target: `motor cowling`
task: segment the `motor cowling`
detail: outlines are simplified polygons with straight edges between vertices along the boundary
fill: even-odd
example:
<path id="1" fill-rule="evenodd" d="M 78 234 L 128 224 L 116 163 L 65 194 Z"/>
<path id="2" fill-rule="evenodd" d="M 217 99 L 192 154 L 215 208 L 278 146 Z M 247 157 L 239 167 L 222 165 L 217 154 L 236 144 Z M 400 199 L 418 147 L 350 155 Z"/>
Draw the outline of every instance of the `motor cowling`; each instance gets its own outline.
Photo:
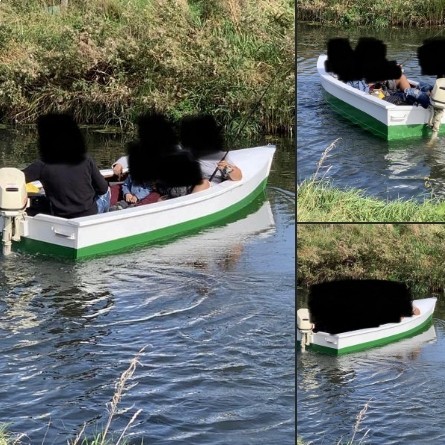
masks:
<path id="1" fill-rule="evenodd" d="M 301 331 L 308 331 L 312 330 L 313 326 L 313 325 L 310 320 L 309 310 L 306 308 L 300 308 L 297 312 L 297 328 Z"/>
<path id="2" fill-rule="evenodd" d="M 10 168 L 6 167 L 4 168 L 0 168 L 0 215 L 12 217 L 22 214 L 25 210 L 28 204 L 28 198 L 26 188 L 25 176 L 23 172 L 15 168 Z"/>
<path id="3" fill-rule="evenodd" d="M 2 250 L 4 255 L 9 255 L 11 252 L 12 241 L 19 241 L 21 236 L 20 223 L 23 220 L 28 203 L 28 199 L 26 187 L 25 176 L 23 172 L 15 168 L 6 168 L 0 168 L 0 229 L 2 232 Z"/>
<path id="4" fill-rule="evenodd" d="M 435 84 L 431 93 L 430 100 L 431 103 L 433 107 L 441 109 L 445 109 L 445 78 L 438 78 L 435 82 Z"/>
<path id="5" fill-rule="evenodd" d="M 297 310 L 297 327 L 300 332 L 301 336 L 300 345 L 301 351 L 305 351 L 307 346 L 311 344 L 312 339 L 312 335 L 314 326 L 310 319 L 310 314 L 308 308 L 301 308 Z"/>

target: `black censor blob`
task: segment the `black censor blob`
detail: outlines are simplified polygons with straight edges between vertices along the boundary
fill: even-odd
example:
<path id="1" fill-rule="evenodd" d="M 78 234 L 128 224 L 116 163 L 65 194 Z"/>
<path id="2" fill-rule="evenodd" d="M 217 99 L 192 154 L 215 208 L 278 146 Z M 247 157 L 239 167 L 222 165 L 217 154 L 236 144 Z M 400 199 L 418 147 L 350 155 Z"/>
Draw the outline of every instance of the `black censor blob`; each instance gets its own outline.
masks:
<path id="1" fill-rule="evenodd" d="M 411 292 L 405 283 L 383 280 L 355 280 L 351 279 L 326 282 L 311 286 L 308 301 L 308 305 L 312 321 L 315 325 L 314 331 L 321 331 L 333 334 L 366 328 L 377 327 L 382 324 L 400 322 L 401 318 L 411 316 L 413 309 Z"/>
<path id="2" fill-rule="evenodd" d="M 199 184 L 202 179 L 202 175 L 199 163 L 192 156 L 189 152 L 181 149 L 174 125 L 165 115 L 154 112 L 142 114 L 138 119 L 138 139 L 127 144 L 127 151 L 131 176 L 135 183 L 140 184 L 155 182 L 168 187 L 191 186 Z"/>
<path id="3" fill-rule="evenodd" d="M 37 121 L 39 154 L 42 161 L 49 164 L 58 164 L 63 163 L 76 164 L 82 161 L 86 154 L 87 150 L 83 136 L 73 116 L 69 114 L 59 113 L 48 113 L 38 117 Z"/>
<path id="4" fill-rule="evenodd" d="M 180 140 L 182 147 L 190 151 L 196 159 L 197 158 L 222 151 L 223 151 L 224 142 L 223 139 L 222 129 L 217 123 L 213 116 L 206 114 L 196 115 L 185 116 L 180 123 Z"/>
<path id="5" fill-rule="evenodd" d="M 163 185 L 172 187 L 189 186 L 194 186 L 198 184 L 202 181 L 202 174 L 199 162 L 193 158 L 189 152 L 185 151 L 180 151 L 178 152 L 169 154 L 160 158 L 159 162 L 158 179 L 157 181 Z"/>
<path id="6" fill-rule="evenodd" d="M 418 60 L 422 75 L 430 75 L 440 77 L 445 77 L 445 38 L 432 38 L 424 40 L 423 46 L 418 48 L 417 52 Z"/>
<path id="7" fill-rule="evenodd" d="M 325 68 L 327 72 L 331 72 L 337 75 L 340 80 L 345 82 L 364 79 L 368 83 L 400 78 L 402 74 L 400 66 L 398 66 L 396 61 L 390 61 L 386 60 L 386 45 L 380 40 L 370 37 L 363 37 L 359 39 L 355 49 L 353 50 L 348 39 L 342 38 L 336 38 L 328 40 L 327 49 L 327 59 L 325 63 Z"/>

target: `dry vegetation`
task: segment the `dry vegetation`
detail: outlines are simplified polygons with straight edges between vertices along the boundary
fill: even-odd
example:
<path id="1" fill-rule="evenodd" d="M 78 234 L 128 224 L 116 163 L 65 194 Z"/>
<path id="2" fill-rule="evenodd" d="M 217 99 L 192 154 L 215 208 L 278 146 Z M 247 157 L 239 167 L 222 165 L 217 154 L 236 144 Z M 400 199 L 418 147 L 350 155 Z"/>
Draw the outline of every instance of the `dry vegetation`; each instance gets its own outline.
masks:
<path id="1" fill-rule="evenodd" d="M 154 107 L 176 119 L 187 113 L 212 112 L 228 130 L 235 130 L 250 112 L 264 89 L 270 87 L 247 130 L 253 132 L 290 132 L 294 121 L 294 0 L 105 0 L 95 1 L 69 0 L 67 7 L 61 8 L 58 1 L 35 0 L 24 2 L 7 0 L 0 2 L 0 116 L 4 122 L 26 123 L 33 122 L 38 114 L 50 111 L 73 111 L 80 122 L 91 124 L 108 124 L 126 126 L 143 110 Z"/>
<path id="2" fill-rule="evenodd" d="M 436 224 L 298 224 L 297 229 L 298 245 L 297 272 L 299 286 L 307 287 L 317 282 L 335 279 L 351 278 L 360 279 L 364 278 L 391 279 L 405 282 L 421 293 L 435 292 L 443 292 L 445 288 L 445 279 L 443 273 L 443 260 L 445 253 L 445 226 Z"/>
<path id="3" fill-rule="evenodd" d="M 386 0 L 297 0 L 297 20 L 344 26 L 363 26 L 381 28 L 387 28 L 393 26 L 407 27 L 430 26 L 439 26 L 444 24 L 445 18 L 445 0 L 431 0 L 427 1 L 421 0 L 394 0 L 390 2 Z"/>

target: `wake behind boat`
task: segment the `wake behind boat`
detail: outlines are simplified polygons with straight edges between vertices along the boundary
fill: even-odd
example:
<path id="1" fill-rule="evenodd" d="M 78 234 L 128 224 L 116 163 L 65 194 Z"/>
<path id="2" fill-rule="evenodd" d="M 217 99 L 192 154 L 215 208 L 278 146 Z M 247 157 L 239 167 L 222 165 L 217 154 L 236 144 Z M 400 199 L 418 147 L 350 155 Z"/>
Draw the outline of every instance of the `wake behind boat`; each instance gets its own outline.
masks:
<path id="1" fill-rule="evenodd" d="M 276 147 L 272 145 L 230 151 L 231 160 L 242 169 L 243 177 L 240 181 L 225 181 L 200 192 L 164 201 L 118 211 L 71 219 L 67 219 L 41 213 L 30 217 L 17 206 L 12 209 L 8 205 L 11 201 L 10 196 L 21 191 L 21 185 L 0 187 L 0 227 L 3 233 L 3 243 L 13 244 L 11 249 L 77 259 L 114 252 L 136 246 L 171 239 L 177 236 L 223 221 L 227 218 L 235 215 L 264 192 Z M 105 177 L 110 174 L 110 170 L 101 170 Z"/>
<path id="2" fill-rule="evenodd" d="M 410 138 L 418 138 L 431 136 L 432 130 L 428 124 L 434 111 L 432 107 L 425 108 L 413 105 L 396 105 L 359 90 L 337 79 L 333 74 L 326 72 L 325 67 L 326 55 L 320 55 L 317 62 L 317 69 L 323 89 L 325 90 L 328 102 L 338 113 L 376 135 L 388 141 Z M 445 125 L 440 125 L 439 134 L 445 134 Z M 445 113 L 441 119 L 441 124 L 445 124 Z M 416 81 L 408 80 L 411 84 L 416 85 Z"/>

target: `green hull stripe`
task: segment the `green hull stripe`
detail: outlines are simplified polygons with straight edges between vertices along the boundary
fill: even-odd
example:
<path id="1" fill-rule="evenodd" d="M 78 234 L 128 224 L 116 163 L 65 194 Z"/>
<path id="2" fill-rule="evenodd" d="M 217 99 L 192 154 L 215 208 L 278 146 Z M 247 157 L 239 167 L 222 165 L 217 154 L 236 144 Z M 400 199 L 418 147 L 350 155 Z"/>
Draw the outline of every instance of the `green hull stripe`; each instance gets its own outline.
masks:
<path id="1" fill-rule="evenodd" d="M 22 238 L 20 242 L 14 245 L 14 249 L 30 253 L 35 253 L 71 259 L 81 259 L 115 252 L 129 250 L 135 246 L 161 242 L 165 241 L 169 241 L 181 235 L 197 232 L 201 229 L 210 225 L 224 225 L 239 219 L 258 209 L 265 198 L 264 192 L 266 187 L 267 179 L 265 179 L 252 193 L 242 200 L 224 210 L 209 215 L 161 229 L 106 242 L 78 249 L 71 248 L 28 238 Z M 256 204 L 254 210 L 248 205 L 252 203 Z M 245 212 L 241 212 L 244 208 Z"/>
<path id="2" fill-rule="evenodd" d="M 373 117 L 326 92 L 325 92 L 328 102 L 334 109 L 337 112 L 351 121 L 379 137 L 389 141 L 412 138 L 419 138 L 431 136 L 431 129 L 425 124 L 418 124 L 402 125 L 388 126 Z M 445 134 L 445 125 L 441 125 L 439 132 L 439 134 Z"/>
<path id="3" fill-rule="evenodd" d="M 322 346 L 315 344 L 311 344 L 305 349 L 312 351 L 334 356 L 348 354 L 348 353 L 357 352 L 375 347 L 382 346 L 404 339 L 412 337 L 425 331 L 432 325 L 432 316 L 430 316 L 424 323 L 410 330 L 380 339 L 363 343 L 348 347 L 338 349 Z"/>

